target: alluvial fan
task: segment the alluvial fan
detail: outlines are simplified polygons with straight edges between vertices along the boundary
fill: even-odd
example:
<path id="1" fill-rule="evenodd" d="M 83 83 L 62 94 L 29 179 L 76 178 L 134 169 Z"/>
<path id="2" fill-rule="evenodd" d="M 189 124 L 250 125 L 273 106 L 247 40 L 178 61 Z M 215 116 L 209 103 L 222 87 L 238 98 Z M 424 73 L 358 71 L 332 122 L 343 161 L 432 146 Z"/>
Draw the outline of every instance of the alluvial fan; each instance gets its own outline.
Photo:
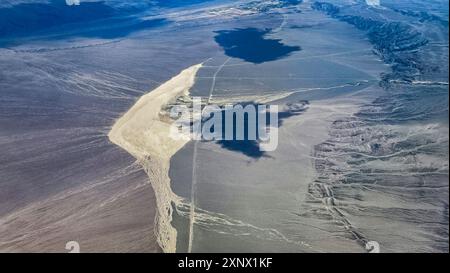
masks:
<path id="1" fill-rule="evenodd" d="M 329 133 L 329 139 L 316 147 L 315 162 L 318 178 L 310 185 L 309 194 L 310 210 L 315 211 L 315 215 L 331 215 L 334 221 L 363 246 L 370 241 L 378 241 L 383 251 L 434 252 L 448 252 L 449 197 L 448 184 L 449 147 L 448 128 L 448 75 L 448 66 L 441 64 L 448 61 L 448 52 L 433 45 L 448 43 L 448 37 L 441 41 L 437 33 L 448 33 L 448 26 L 442 27 L 441 20 L 429 20 L 397 22 L 370 19 L 348 15 L 348 9 L 338 7 L 328 3 L 315 2 L 312 7 L 366 32 L 374 48 L 386 64 L 390 64 L 393 72 L 383 75 L 380 85 L 385 90 L 374 102 L 364 105 L 357 114 L 334 122 Z M 420 33 L 416 29 L 422 29 L 425 21 L 434 26 L 435 34 L 430 31 Z M 443 54 L 438 58 L 429 58 L 436 50 Z M 374 18 L 384 10 L 373 10 Z M 410 15 L 405 11 L 395 9 L 398 13 Z M 320 201 L 324 203 L 322 207 L 316 205 Z"/>

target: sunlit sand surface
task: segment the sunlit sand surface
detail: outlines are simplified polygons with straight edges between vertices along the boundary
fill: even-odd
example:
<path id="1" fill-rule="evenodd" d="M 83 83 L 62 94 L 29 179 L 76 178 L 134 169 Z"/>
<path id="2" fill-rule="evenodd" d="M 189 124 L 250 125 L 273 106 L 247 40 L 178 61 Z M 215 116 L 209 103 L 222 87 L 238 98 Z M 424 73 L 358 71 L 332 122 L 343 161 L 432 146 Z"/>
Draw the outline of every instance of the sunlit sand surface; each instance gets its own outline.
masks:
<path id="1" fill-rule="evenodd" d="M 160 113 L 162 108 L 170 102 L 176 99 L 177 96 L 186 95 L 195 82 L 195 76 L 201 64 L 190 67 L 149 93 L 140 98 L 132 108 L 115 123 L 109 135 L 110 140 L 124 149 L 134 156 L 147 172 L 156 195 L 158 212 L 156 220 L 157 238 L 160 245 L 165 252 L 174 252 L 176 249 L 176 230 L 171 226 L 172 214 L 171 202 L 177 203 L 178 198 L 171 190 L 168 174 L 170 158 L 189 141 L 184 139 L 176 140 L 170 137 L 170 122 L 166 120 L 161 120 Z"/>

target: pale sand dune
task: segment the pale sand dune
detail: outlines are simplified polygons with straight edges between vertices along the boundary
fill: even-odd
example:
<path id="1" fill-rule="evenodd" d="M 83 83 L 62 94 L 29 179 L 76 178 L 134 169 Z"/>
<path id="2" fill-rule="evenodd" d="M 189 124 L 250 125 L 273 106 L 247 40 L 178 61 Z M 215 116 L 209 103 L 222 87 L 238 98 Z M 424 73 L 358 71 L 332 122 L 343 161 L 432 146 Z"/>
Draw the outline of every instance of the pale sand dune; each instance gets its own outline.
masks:
<path id="1" fill-rule="evenodd" d="M 180 198 L 172 192 L 170 185 L 170 179 L 168 175 L 170 158 L 190 140 L 183 139 L 179 140 L 175 140 L 169 137 L 170 129 L 170 122 L 166 120 L 161 120 L 159 115 L 161 108 L 181 95 L 186 95 L 194 84 L 195 80 L 195 75 L 202 65 L 198 64 L 184 70 L 179 74 L 149 93 L 141 97 L 132 108 L 117 121 L 108 135 L 110 140 L 127 151 L 138 160 L 149 176 L 153 188 L 155 192 L 158 211 L 157 213 L 155 230 L 158 242 L 164 252 L 176 252 L 176 230 L 171 226 L 172 214 L 171 202 L 178 203 Z"/>

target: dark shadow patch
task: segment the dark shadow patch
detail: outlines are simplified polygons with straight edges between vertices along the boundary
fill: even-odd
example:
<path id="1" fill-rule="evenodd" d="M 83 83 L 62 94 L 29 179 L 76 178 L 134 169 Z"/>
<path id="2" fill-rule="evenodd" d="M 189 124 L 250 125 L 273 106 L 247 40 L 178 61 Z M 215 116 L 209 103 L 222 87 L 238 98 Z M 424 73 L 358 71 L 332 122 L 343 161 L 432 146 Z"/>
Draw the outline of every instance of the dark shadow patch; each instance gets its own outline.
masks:
<path id="1" fill-rule="evenodd" d="M 280 39 L 269 39 L 264 36 L 270 32 L 270 29 L 263 30 L 254 28 L 246 28 L 244 29 L 224 30 L 216 31 L 215 41 L 224 49 L 226 55 L 232 57 L 241 59 L 245 61 L 257 64 L 276 60 L 288 56 L 293 52 L 302 50 L 300 46 L 288 46 L 283 44 Z"/>
<path id="2" fill-rule="evenodd" d="M 244 117 L 244 140 L 237 140 L 236 135 L 236 117 L 233 121 L 233 126 L 234 132 L 232 140 L 224 140 L 216 141 L 216 143 L 221 145 L 222 148 L 232 151 L 239 152 L 251 158 L 255 158 L 255 159 L 267 156 L 265 152 L 260 150 L 259 141 L 257 140 L 249 139 L 248 132 L 248 117 L 246 114 Z M 282 126 L 284 120 L 290 117 L 299 115 L 307 111 L 309 105 L 308 101 L 301 100 L 297 102 L 287 104 L 282 107 L 281 108 L 278 114 L 278 127 Z M 225 110 L 221 112 L 222 116 L 222 128 L 225 128 Z M 244 107 L 247 105 L 252 105 L 257 107 L 259 105 L 252 102 L 247 102 L 240 104 Z M 267 114 L 266 125 L 270 125 L 270 116 L 271 115 Z M 225 133 L 226 132 L 222 131 L 222 138 L 225 138 Z M 260 124 L 256 123 L 256 128 L 258 128 Z M 259 136 L 258 132 L 256 135 L 258 140 Z M 208 120 L 207 117 L 204 121 Z M 214 132 L 214 129 L 211 131 Z"/>
<path id="3" fill-rule="evenodd" d="M 259 142 L 258 142 L 254 140 L 229 140 L 227 141 L 223 140 L 221 141 L 217 141 L 217 143 L 221 145 L 222 148 L 232 151 L 234 151 L 242 153 L 248 157 L 255 158 L 259 158 L 265 155 L 265 152 L 261 151 L 260 150 L 259 146 Z"/>

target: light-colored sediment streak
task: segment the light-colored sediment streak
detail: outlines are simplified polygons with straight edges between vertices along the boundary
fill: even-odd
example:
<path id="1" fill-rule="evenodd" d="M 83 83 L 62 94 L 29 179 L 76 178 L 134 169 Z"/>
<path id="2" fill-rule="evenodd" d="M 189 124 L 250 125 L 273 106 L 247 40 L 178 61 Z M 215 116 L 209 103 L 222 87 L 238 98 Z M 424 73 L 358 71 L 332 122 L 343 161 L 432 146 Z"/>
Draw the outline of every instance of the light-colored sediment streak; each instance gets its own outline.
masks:
<path id="1" fill-rule="evenodd" d="M 380 6 L 380 0 L 366 0 L 366 4 L 370 6 L 376 6 L 374 7 Z"/>
<path id="2" fill-rule="evenodd" d="M 169 174 L 170 158 L 189 141 L 185 139 L 175 140 L 169 137 L 171 121 L 160 117 L 161 109 L 179 96 L 188 94 L 190 88 L 194 85 L 196 73 L 202 65 L 198 64 L 184 70 L 179 74 L 149 93 L 141 97 L 132 108 L 119 119 L 114 125 L 109 134 L 109 139 L 114 143 L 127 151 L 137 159 L 149 176 L 151 184 L 155 192 L 157 206 L 156 233 L 158 242 L 164 252 L 175 252 L 177 233 L 171 224 L 172 218 L 172 202 L 178 204 L 181 199 L 171 191 Z"/>

